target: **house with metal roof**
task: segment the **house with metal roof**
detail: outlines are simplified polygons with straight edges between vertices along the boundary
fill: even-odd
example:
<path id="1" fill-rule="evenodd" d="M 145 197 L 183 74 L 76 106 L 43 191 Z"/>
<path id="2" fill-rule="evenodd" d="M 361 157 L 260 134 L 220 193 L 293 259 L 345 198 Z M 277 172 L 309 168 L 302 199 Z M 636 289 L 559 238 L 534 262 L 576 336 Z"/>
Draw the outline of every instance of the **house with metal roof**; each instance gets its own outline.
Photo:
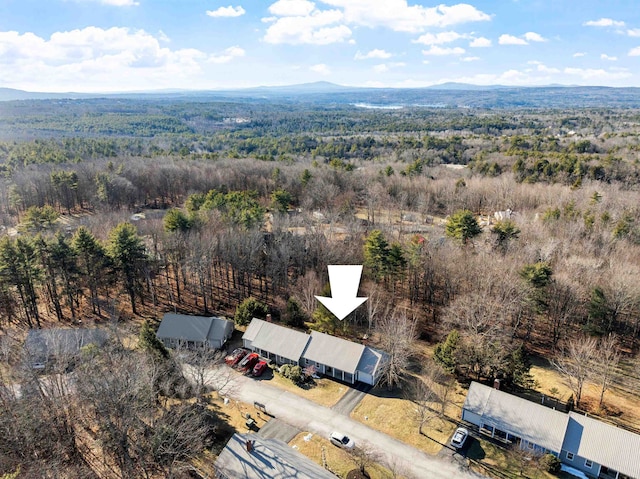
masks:
<path id="1" fill-rule="evenodd" d="M 234 434 L 218 457 L 214 465 L 217 479 L 293 479 L 336 479 L 335 475 L 324 469 L 279 439 L 269 439 L 253 434 Z"/>
<path id="2" fill-rule="evenodd" d="M 257 352 L 263 356 L 273 360 L 279 364 L 299 364 L 302 355 L 310 339 L 310 335 L 260 319 L 253 318 L 243 336 L 243 346 Z"/>
<path id="3" fill-rule="evenodd" d="M 221 349 L 225 343 L 231 336 L 234 330 L 234 322 L 225 318 L 195 316 L 172 313 L 165 313 L 162 320 L 156 335 L 163 343 L 167 347 L 173 348 L 182 345 L 189 347 L 206 347 L 216 349 Z"/>
<path id="4" fill-rule="evenodd" d="M 596 419 L 573 412 L 567 414 L 487 386 L 472 381 L 463 406 L 462 419 L 479 427 L 480 432 L 509 443 L 519 444 L 520 448 L 553 453 L 564 463 L 589 475 L 601 479 L 640 479 L 640 435 L 625 430 Z"/>
<path id="5" fill-rule="evenodd" d="M 561 451 L 568 420 L 566 414 L 476 382 L 472 382 L 463 406 L 462 419 L 479 426 L 480 431 L 492 437 L 497 437 L 509 443 L 520 443 L 521 448 L 542 451 L 546 450 L 556 453 Z"/>
<path id="6" fill-rule="evenodd" d="M 368 384 L 373 385 L 377 382 L 383 370 L 387 357 L 385 353 L 364 345 L 316 331 L 307 334 L 269 322 L 254 318 L 243 336 L 243 346 L 248 348 L 280 364 L 288 363 L 297 364 L 303 367 L 314 366 L 318 373 L 338 379 L 352 384 L 358 381 Z"/>
<path id="7" fill-rule="evenodd" d="M 563 462 L 588 474 L 599 478 L 614 479 L 640 478 L 640 435 L 631 432 L 599 420 L 576 413 L 572 411 L 569 415 L 568 425 L 562 448 L 560 458 Z"/>

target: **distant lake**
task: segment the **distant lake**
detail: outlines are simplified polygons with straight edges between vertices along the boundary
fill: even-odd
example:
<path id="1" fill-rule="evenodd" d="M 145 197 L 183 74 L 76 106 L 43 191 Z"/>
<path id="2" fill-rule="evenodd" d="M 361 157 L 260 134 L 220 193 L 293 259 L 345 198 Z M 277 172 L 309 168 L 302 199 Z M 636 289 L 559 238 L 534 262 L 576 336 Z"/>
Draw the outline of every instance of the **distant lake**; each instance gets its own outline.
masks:
<path id="1" fill-rule="evenodd" d="M 351 105 L 357 107 L 357 108 L 374 109 L 393 110 L 397 110 L 409 107 L 434 108 L 445 108 L 449 107 L 445 104 L 416 104 L 404 105 L 392 104 L 388 105 L 367 103 L 351 103 Z"/>

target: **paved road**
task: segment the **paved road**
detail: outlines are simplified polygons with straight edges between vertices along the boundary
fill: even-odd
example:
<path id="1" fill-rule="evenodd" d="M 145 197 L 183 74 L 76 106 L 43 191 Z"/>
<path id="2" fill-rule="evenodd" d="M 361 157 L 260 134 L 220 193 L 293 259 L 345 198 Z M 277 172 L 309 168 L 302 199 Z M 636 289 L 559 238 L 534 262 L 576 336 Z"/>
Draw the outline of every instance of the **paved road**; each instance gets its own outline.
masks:
<path id="1" fill-rule="evenodd" d="M 256 401 L 264 404 L 268 413 L 302 431 L 308 431 L 327 438 L 333 430 L 341 431 L 353 438 L 357 445 L 369 447 L 387 463 L 392 465 L 399 470 L 408 471 L 417 479 L 474 479 L 486 477 L 467 470 L 466 466 L 442 458 L 430 456 L 417 449 L 335 411 L 268 384 L 264 381 L 256 381 L 252 378 L 238 375 L 231 383 L 227 382 L 227 372 L 221 373 L 214 370 L 209 372 L 207 380 L 210 385 L 217 389 L 216 385 L 223 386 L 221 393 L 250 404 Z M 218 379 L 221 375 L 224 379 L 224 384 L 220 385 Z"/>

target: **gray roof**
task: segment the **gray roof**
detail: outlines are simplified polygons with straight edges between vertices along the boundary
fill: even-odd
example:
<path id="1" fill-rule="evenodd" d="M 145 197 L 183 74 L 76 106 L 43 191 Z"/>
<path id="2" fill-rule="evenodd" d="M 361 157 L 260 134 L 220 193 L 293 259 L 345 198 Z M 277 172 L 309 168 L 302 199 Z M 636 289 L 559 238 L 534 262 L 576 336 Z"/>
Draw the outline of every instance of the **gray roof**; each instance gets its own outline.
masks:
<path id="1" fill-rule="evenodd" d="M 369 347 L 365 347 L 361 358 L 357 366 L 357 370 L 368 374 L 375 375 L 380 365 L 387 360 L 387 354 L 383 352 Z"/>
<path id="2" fill-rule="evenodd" d="M 309 341 L 310 335 L 284 327 L 279 325 L 254 318 L 243 336 L 243 340 L 253 336 L 252 347 L 264 350 L 295 361 L 299 361 Z"/>
<path id="3" fill-rule="evenodd" d="M 31 362 L 44 362 L 52 356 L 67 354 L 75 354 L 83 347 L 89 344 L 103 345 L 106 341 L 109 333 L 105 330 L 96 328 L 81 328 L 75 329 L 53 328 L 51 329 L 33 329 L 29 330 L 25 343 L 25 348 L 30 356 Z"/>
<path id="4" fill-rule="evenodd" d="M 340 338 L 316 331 L 311 331 L 311 340 L 304 354 L 305 358 L 331 367 L 349 373 L 354 374 L 362 357 L 365 347 L 361 344 L 348 341 Z"/>
<path id="5" fill-rule="evenodd" d="M 336 479 L 336 477 L 278 439 L 268 439 L 252 434 L 234 434 L 216 460 L 215 465 L 219 477 L 228 479 Z M 249 453 L 246 448 L 246 443 L 248 439 L 255 441 L 254 450 Z"/>
<path id="6" fill-rule="evenodd" d="M 463 408 L 481 416 L 485 422 L 503 431 L 508 432 L 533 443 L 555 452 L 561 451 L 569 416 L 561 412 L 490 387 L 472 381 Z"/>
<path id="7" fill-rule="evenodd" d="M 569 416 L 568 428 L 563 445 L 563 449 L 629 476 L 640 478 L 640 435 L 636 434 L 592 418 L 571 412 Z"/>
<path id="8" fill-rule="evenodd" d="M 254 317 L 241 338 L 245 339 L 249 341 L 254 341 L 263 325 L 266 321 Z"/>
<path id="9" fill-rule="evenodd" d="M 203 342 L 208 339 L 212 340 L 216 339 L 221 340 L 226 337 L 225 331 L 229 331 L 229 327 L 233 325 L 232 321 L 226 319 L 215 317 L 208 317 L 185 315 L 173 313 L 165 313 L 161 323 L 157 332 L 157 337 L 161 339 L 174 339 Z"/>

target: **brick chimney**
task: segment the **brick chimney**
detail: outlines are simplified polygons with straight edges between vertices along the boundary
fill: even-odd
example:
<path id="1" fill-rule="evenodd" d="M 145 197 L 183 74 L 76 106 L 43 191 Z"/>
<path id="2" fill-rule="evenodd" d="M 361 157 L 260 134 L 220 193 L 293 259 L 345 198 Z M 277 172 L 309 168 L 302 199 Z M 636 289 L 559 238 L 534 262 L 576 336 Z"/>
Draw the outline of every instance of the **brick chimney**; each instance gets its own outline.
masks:
<path id="1" fill-rule="evenodd" d="M 251 440 L 246 440 L 245 446 L 246 444 L 246 449 L 248 452 L 252 452 L 253 448 L 253 441 Z"/>

